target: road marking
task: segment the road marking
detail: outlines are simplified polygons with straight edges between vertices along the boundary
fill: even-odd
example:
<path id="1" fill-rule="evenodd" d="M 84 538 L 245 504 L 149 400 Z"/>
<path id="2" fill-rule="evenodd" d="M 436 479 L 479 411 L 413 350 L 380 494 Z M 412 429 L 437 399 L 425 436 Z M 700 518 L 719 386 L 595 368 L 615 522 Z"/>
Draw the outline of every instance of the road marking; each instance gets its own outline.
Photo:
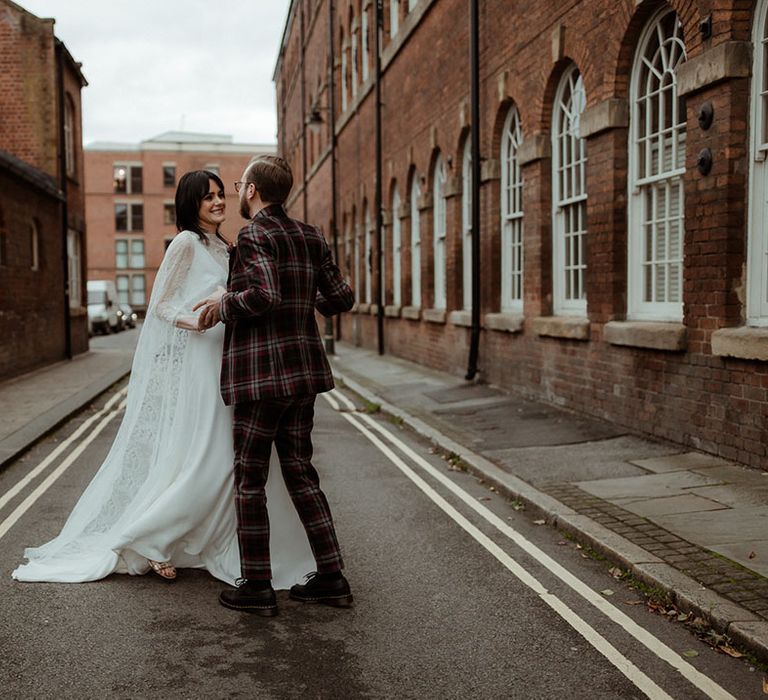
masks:
<path id="1" fill-rule="evenodd" d="M 682 659 L 677 653 L 588 586 L 504 521 L 443 474 L 396 436 L 368 415 L 355 414 L 434 478 L 532 557 L 544 566 L 571 588 L 656 655 L 671 665 L 690 682 L 711 698 L 726 700 L 736 700 L 733 696 L 707 676 Z M 335 390 L 331 394 L 343 401 L 348 408 L 356 410 L 355 405 L 342 393 Z M 373 441 L 375 436 L 367 432 L 364 426 L 353 423 L 362 432 Z M 339 411 L 339 403 L 332 397 L 324 395 L 334 408 Z M 402 471 L 411 470 L 406 464 L 396 464 Z M 343 413 L 344 418 L 348 418 L 349 414 Z"/>
<path id="2" fill-rule="evenodd" d="M 52 463 L 97 420 L 102 416 L 106 414 L 118 400 L 127 394 L 127 386 L 114 395 L 99 412 L 90 417 L 70 436 L 63 442 L 37 466 L 31 471 L 14 486 L 0 497 L 0 510 L 42 472 Z"/>
<path id="3" fill-rule="evenodd" d="M 340 414 L 366 437 L 440 508 L 523 583 L 534 591 L 540 599 L 560 616 L 590 644 L 647 696 L 653 700 L 673 700 L 666 692 L 556 596 L 548 591 L 540 582 L 494 542 L 471 523 L 408 466 L 386 445 L 360 422 L 356 415 L 348 413 Z M 325 398 L 332 404 L 336 402 L 330 397 Z"/>
<path id="4" fill-rule="evenodd" d="M 105 416 L 95 428 L 69 455 L 22 503 L 0 524 L 0 540 L 13 526 L 58 479 L 102 431 L 126 405 L 126 400 L 123 400 L 115 410 Z"/>

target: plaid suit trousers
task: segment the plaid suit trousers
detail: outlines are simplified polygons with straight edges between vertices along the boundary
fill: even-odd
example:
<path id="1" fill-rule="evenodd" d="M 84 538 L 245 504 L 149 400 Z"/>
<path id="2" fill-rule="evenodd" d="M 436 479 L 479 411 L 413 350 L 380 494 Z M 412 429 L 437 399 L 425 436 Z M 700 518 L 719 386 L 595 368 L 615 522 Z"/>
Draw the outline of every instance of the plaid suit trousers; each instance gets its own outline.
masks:
<path id="1" fill-rule="evenodd" d="M 328 502 L 320 487 L 318 475 L 311 461 L 313 450 L 311 436 L 313 425 L 315 395 L 310 396 L 273 398 L 234 404 L 235 494 L 242 576 L 246 579 L 272 579 L 269 545 L 269 526 L 265 490 L 273 441 L 276 447 L 285 484 L 307 534 L 319 573 L 330 573 L 343 569 L 343 564 Z"/>

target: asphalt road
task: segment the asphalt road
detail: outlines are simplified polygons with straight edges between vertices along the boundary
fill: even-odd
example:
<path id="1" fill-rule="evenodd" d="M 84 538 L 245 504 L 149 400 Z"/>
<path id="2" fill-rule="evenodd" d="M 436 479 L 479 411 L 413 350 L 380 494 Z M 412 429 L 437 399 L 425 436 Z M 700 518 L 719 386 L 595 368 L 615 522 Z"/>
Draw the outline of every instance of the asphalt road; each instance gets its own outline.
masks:
<path id="1" fill-rule="evenodd" d="M 9 578 L 25 546 L 41 544 L 55 535 L 107 451 L 120 420 L 115 418 L 56 481 L 33 501 L 33 493 L 74 448 L 78 441 L 12 498 L 1 499 L 111 397 L 105 395 L 0 475 L 0 676 L 3 698 L 521 698 L 760 697 L 763 674 L 746 663 L 714 652 L 683 628 L 648 611 L 637 592 L 610 576 L 608 563 L 594 559 L 460 470 L 456 471 L 427 445 L 381 416 L 334 410 L 325 398 L 318 398 L 315 436 L 316 462 L 333 510 L 357 605 L 350 611 L 298 604 L 280 594 L 281 615 L 270 619 L 225 610 L 216 600 L 222 585 L 203 571 L 185 570 L 171 586 L 154 576 L 115 576 L 90 584 L 23 584 Z M 369 419 L 413 450 L 410 456 L 365 421 Z M 603 612 L 583 596 L 589 593 L 603 603 Z M 336 393 L 331 399 L 344 409 L 344 399 Z M 368 435 L 389 446 L 382 451 Z"/>

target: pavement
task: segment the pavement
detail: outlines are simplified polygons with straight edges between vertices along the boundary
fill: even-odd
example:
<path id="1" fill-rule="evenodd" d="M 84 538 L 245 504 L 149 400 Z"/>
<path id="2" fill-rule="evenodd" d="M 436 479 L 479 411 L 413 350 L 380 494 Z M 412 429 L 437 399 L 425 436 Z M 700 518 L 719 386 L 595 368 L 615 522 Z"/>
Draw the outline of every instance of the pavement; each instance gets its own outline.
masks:
<path id="1" fill-rule="evenodd" d="M 664 593 L 681 610 L 703 618 L 717 631 L 768 664 L 768 474 L 670 443 L 652 440 L 605 422 L 531 400 L 490 385 L 466 382 L 462 378 L 339 342 L 331 362 L 339 382 L 358 395 L 360 410 L 383 410 L 397 424 L 421 434 L 456 465 L 474 474 L 532 517 L 539 518 L 602 555 L 653 590 Z M 0 469 L 129 373 L 138 330 L 92 340 L 90 352 L 0 384 Z"/>

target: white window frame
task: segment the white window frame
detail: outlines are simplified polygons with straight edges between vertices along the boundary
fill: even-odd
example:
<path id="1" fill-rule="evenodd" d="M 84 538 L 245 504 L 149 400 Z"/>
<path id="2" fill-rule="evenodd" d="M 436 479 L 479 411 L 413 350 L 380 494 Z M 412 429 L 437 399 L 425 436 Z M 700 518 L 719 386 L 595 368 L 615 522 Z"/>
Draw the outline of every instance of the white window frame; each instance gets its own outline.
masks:
<path id="1" fill-rule="evenodd" d="M 364 210 L 364 257 L 363 261 L 364 269 L 364 288 L 365 292 L 364 301 L 368 304 L 372 304 L 372 228 L 370 210 L 366 203 Z"/>
<path id="2" fill-rule="evenodd" d="M 630 85 L 631 113 L 629 158 L 628 237 L 628 319 L 669 322 L 680 322 L 683 317 L 683 254 L 685 230 L 684 211 L 685 136 L 685 110 L 680 111 L 676 87 L 676 68 L 684 61 L 686 55 L 679 18 L 675 15 L 675 28 L 672 37 L 662 37 L 662 23 L 675 11 L 666 6 L 653 15 L 642 33 L 635 56 Z M 646 112 L 655 92 L 648 92 L 649 85 L 640 86 L 643 68 L 654 66 L 646 57 L 652 40 L 664 38 L 665 51 L 657 51 L 656 55 L 668 69 L 662 75 L 668 75 L 672 86 L 672 115 L 680 115 L 677 124 L 672 125 L 671 132 L 674 137 L 669 139 L 672 162 L 670 169 L 654 168 L 654 149 L 663 156 L 666 138 L 660 146 L 659 137 L 669 129 L 650 133 L 647 120 L 643 136 L 639 133 L 641 126 L 641 101 Z M 657 296 L 657 272 L 663 272 L 666 290 L 677 275 L 678 300 L 648 300 L 646 292 L 646 274 L 650 269 L 653 298 Z M 655 240 L 664 245 L 663 257 L 657 258 L 655 250 L 647 260 L 647 237 L 649 228 Z M 668 245 L 670 224 L 675 222 L 678 228 L 679 251 L 670 250 Z M 678 194 L 678 213 L 672 219 L 668 216 L 676 187 Z M 658 101 L 661 114 L 657 113 L 656 118 L 659 124 L 663 123 L 663 100 Z M 675 46 L 670 65 L 666 52 L 669 47 L 668 41 Z M 652 203 L 653 216 L 647 217 L 647 205 L 649 198 Z M 663 206 L 662 217 L 658 218 L 659 206 Z M 649 170 L 648 174 L 641 173 L 641 168 Z M 659 204 L 661 196 L 665 204 Z"/>
<path id="3" fill-rule="evenodd" d="M 410 240 L 411 262 L 411 306 L 415 308 L 421 308 L 421 237 L 419 201 L 421 193 L 418 174 L 414 172 L 412 179 L 410 197 Z"/>
<path id="4" fill-rule="evenodd" d="M 67 234 L 68 283 L 69 301 L 70 308 L 77 308 L 82 306 L 82 283 L 81 262 L 82 258 L 81 251 L 81 240 L 80 233 L 73 229 L 68 229 Z"/>
<path id="5" fill-rule="evenodd" d="M 127 201 L 118 199 L 114 201 L 113 209 L 115 225 L 115 231 L 118 236 L 129 233 L 138 232 L 143 232 L 146 228 L 146 212 L 143 201 Z M 121 230 L 117 229 L 116 214 L 115 206 L 122 205 L 126 206 L 126 230 Z M 137 206 L 142 206 L 142 228 L 138 229 L 133 229 L 133 208 Z"/>
<path id="6" fill-rule="evenodd" d="M 409 12 L 415 8 L 419 1 L 420 0 L 408 0 L 408 10 Z"/>
<path id="7" fill-rule="evenodd" d="M 566 70 L 560 81 L 553 106 L 552 151 L 553 289 L 553 309 L 555 314 L 585 316 L 587 312 L 586 288 L 587 202 L 586 177 L 586 142 L 579 134 L 580 117 L 586 105 L 586 98 L 582 77 L 577 67 L 573 65 Z"/>
<path id="8" fill-rule="evenodd" d="M 360 226 L 353 222 L 354 244 L 354 288 L 358 302 L 360 301 L 361 287 L 361 238 L 362 234 L 360 230 Z"/>
<path id="9" fill-rule="evenodd" d="M 390 0 L 390 33 L 390 37 L 395 37 L 399 29 L 400 0 Z"/>
<path id="10" fill-rule="evenodd" d="M 369 19 L 368 21 L 369 11 L 367 8 L 363 8 L 361 18 L 361 51 L 362 55 L 361 70 L 361 77 L 363 83 L 367 82 L 369 75 L 369 56 L 370 52 L 369 31 Z"/>
<path id="11" fill-rule="evenodd" d="M 343 113 L 347 110 L 348 102 L 348 91 L 349 79 L 347 74 L 348 70 L 348 60 L 347 58 L 348 48 L 344 46 L 344 43 L 342 39 L 341 54 L 341 84 L 342 88 L 341 93 L 341 109 Z"/>
<path id="12" fill-rule="evenodd" d="M 76 162 L 74 141 L 75 135 L 75 110 L 73 101 L 68 92 L 65 97 L 64 116 L 64 143 L 66 174 L 70 177 L 76 176 Z"/>
<path id="13" fill-rule="evenodd" d="M 768 98 L 768 73 L 765 69 L 768 46 L 768 2 L 763 0 L 755 13 L 752 37 L 753 41 L 753 64 L 751 92 L 749 197 L 749 212 L 747 246 L 747 298 L 746 321 L 749 326 L 763 327 L 768 326 L 768 233 L 766 229 L 765 217 L 767 210 L 764 194 L 768 178 Z"/>
<path id="14" fill-rule="evenodd" d="M 392 302 L 395 307 L 401 306 L 402 300 L 401 288 L 402 282 L 401 265 L 402 243 L 402 238 L 400 214 L 401 201 L 397 187 L 395 186 L 392 197 L 392 274 L 393 278 L 392 283 Z"/>
<path id="15" fill-rule="evenodd" d="M 124 196 L 134 194 L 143 194 L 143 162 L 139 161 L 118 161 L 113 163 L 113 194 L 120 196 Z M 114 172 L 119 168 L 125 168 L 125 178 L 126 188 L 124 192 L 117 192 L 114 188 Z M 141 191 L 137 192 L 133 192 L 132 179 L 132 172 L 133 168 L 142 168 L 142 184 Z"/>
<path id="16" fill-rule="evenodd" d="M 522 131 L 520 118 L 516 105 L 509 108 L 502 132 L 500 157 L 501 171 L 500 213 L 501 217 L 501 294 L 500 307 L 502 312 L 522 312 L 524 296 L 524 264 L 523 243 L 524 223 L 522 174 L 517 153 L 522 143 Z"/>
<path id="17" fill-rule="evenodd" d="M 462 247 L 463 295 L 463 309 L 469 311 L 472 307 L 472 166 L 471 135 L 468 134 L 464 145 L 462 157 Z"/>
<path id="18" fill-rule="evenodd" d="M 434 271 L 433 288 L 434 296 L 433 309 L 445 309 L 447 304 L 446 273 L 446 265 L 447 225 L 445 192 L 446 178 L 446 173 L 442 155 L 438 153 L 433 168 L 433 267 Z"/>
<path id="19" fill-rule="evenodd" d="M 356 96 L 358 91 L 358 59 L 359 49 L 358 44 L 359 34 L 356 22 L 353 22 L 351 52 L 351 93 L 353 100 Z"/>

